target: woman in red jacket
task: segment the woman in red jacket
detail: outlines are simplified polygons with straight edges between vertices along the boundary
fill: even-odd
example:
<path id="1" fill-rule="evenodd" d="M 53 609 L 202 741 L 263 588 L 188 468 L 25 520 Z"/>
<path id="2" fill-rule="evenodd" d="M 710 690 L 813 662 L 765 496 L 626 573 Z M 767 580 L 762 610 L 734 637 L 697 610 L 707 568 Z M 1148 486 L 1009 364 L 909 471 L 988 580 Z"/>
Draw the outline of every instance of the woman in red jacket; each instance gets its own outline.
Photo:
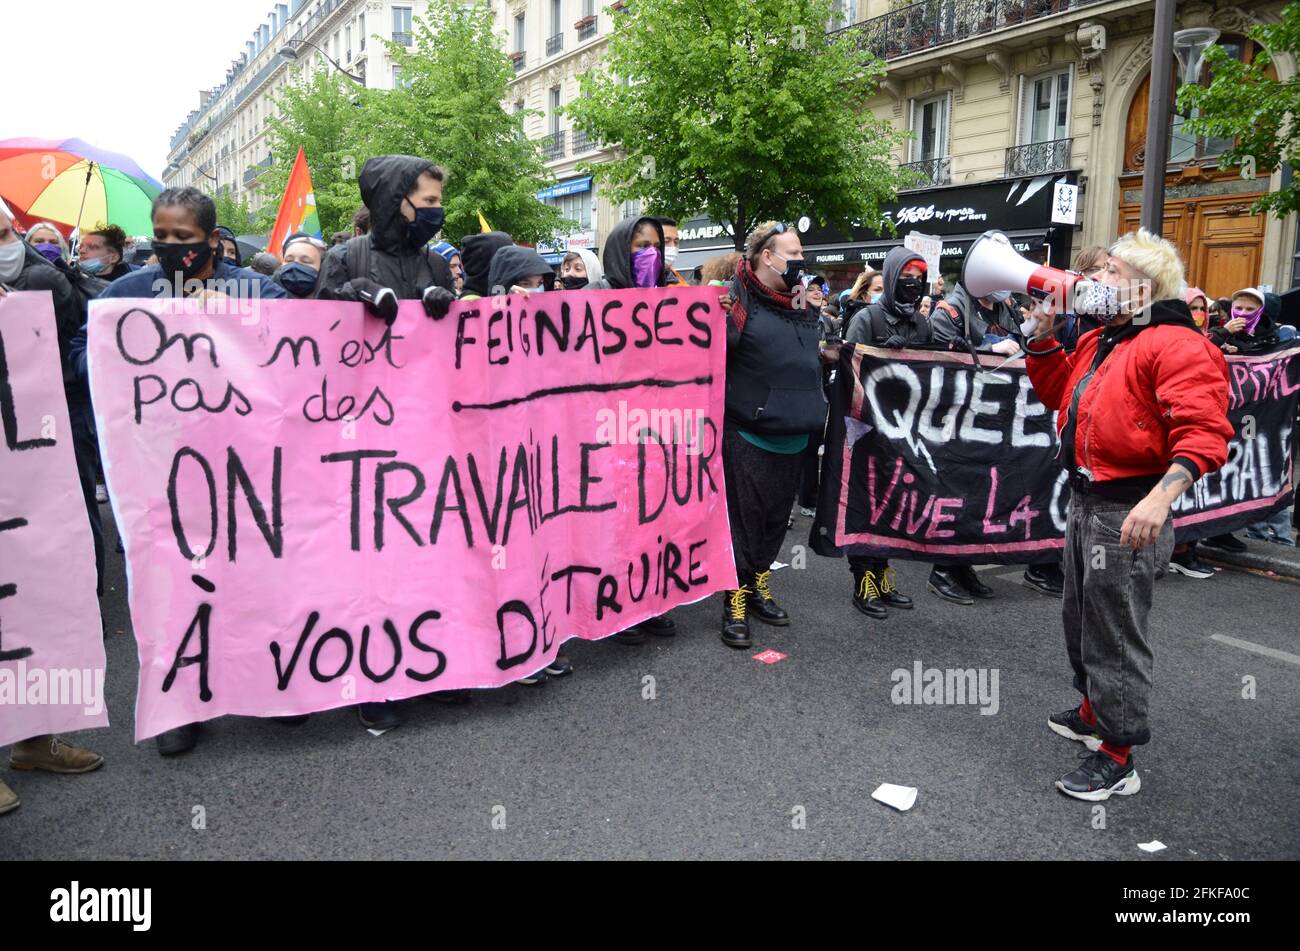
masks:
<path id="1" fill-rule="evenodd" d="M 1051 334 L 1051 305 L 1036 310 L 1027 363 L 1030 379 L 1042 403 L 1058 411 L 1061 460 L 1070 476 L 1071 498 L 1065 541 L 1063 618 L 1067 651 L 1082 704 L 1048 719 L 1053 732 L 1084 743 L 1093 753 L 1055 784 L 1062 793 L 1091 802 L 1138 792 L 1140 785 L 1130 748 L 1150 741 L 1148 713 L 1154 658 L 1148 627 L 1155 577 L 1167 567 L 1173 547 L 1171 504 L 1201 476 L 1224 464 L 1232 428 L 1227 420 L 1228 372 L 1222 354 L 1197 327 L 1183 298 L 1184 270 L 1174 246 L 1143 229 L 1114 244 L 1092 294 L 1081 294 L 1075 312 L 1092 312 L 1104 325 L 1081 336 L 1074 354 L 1066 354 Z"/>

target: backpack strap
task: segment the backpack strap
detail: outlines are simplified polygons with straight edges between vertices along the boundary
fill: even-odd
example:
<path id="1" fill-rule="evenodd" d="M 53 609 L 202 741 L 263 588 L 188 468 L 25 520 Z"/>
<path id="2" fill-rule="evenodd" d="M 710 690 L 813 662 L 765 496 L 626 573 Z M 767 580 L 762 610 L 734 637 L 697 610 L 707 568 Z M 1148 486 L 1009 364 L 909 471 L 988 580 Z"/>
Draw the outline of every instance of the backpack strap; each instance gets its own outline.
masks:
<path id="1" fill-rule="evenodd" d="M 369 276 L 370 242 L 368 235 L 353 236 L 346 244 L 346 253 L 349 276 L 349 281 Z"/>

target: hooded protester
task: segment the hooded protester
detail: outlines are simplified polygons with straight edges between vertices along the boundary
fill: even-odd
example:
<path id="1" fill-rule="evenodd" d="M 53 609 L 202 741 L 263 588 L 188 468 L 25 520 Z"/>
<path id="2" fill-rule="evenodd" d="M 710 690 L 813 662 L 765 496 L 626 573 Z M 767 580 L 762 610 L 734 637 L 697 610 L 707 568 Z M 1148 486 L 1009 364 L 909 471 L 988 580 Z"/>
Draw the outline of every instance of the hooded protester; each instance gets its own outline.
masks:
<path id="1" fill-rule="evenodd" d="M 972 348 L 988 350 L 1010 356 L 1020 352 L 1021 335 L 1019 327 L 1023 319 L 1016 308 L 1010 291 L 997 291 L 983 298 L 974 298 L 960 281 L 952 293 L 935 305 L 930 320 L 935 344 L 946 345 L 951 349 L 966 350 L 966 340 Z"/>
<path id="2" fill-rule="evenodd" d="M 442 241 L 432 245 L 432 250 L 441 256 L 447 262 L 452 274 L 455 292 L 459 295 L 463 289 L 464 277 L 464 269 L 460 251 L 448 242 Z"/>
<path id="3" fill-rule="evenodd" d="M 275 278 L 293 299 L 316 299 L 321 266 L 329 248 L 320 240 L 303 232 L 289 236 L 284 242 L 282 256 L 284 263 L 277 271 Z"/>
<path id="4" fill-rule="evenodd" d="M 493 286 L 490 280 L 491 265 L 496 252 L 502 248 L 513 245 L 513 238 L 505 232 L 493 231 L 466 236 L 461 243 L 464 278 L 461 299 L 470 300 L 493 295 Z"/>
<path id="5" fill-rule="evenodd" d="M 1228 420 L 1229 374 L 1223 355 L 1198 329 L 1183 298 L 1184 269 L 1174 245 L 1144 229 L 1118 239 L 1096 281 L 1111 294 L 1090 296 L 1074 306 L 1101 319 L 1104 328 L 1084 334 L 1071 355 L 1053 338 L 1052 302 L 1042 302 L 1032 315 L 1027 370 L 1036 393 L 1046 408 L 1057 411 L 1061 461 L 1071 485 L 1064 549 L 1063 625 L 1069 663 L 1082 704 L 1049 717 L 1049 729 L 1094 751 L 1055 783 L 1058 790 L 1074 798 L 1093 802 L 1136 793 L 1142 788 L 1130 747 L 1150 742 L 1149 712 L 1155 661 L 1149 621 L 1156 579 L 1168 565 L 1175 539 L 1171 507 L 1198 479 L 1224 465 L 1234 429 Z"/>
<path id="6" fill-rule="evenodd" d="M 730 648 L 751 647 L 750 615 L 769 625 L 788 626 L 790 617 L 775 601 L 770 590 L 771 566 L 780 550 L 803 468 L 803 454 L 813 434 L 821 435 L 827 412 L 821 365 L 819 316 L 802 304 L 803 253 L 797 232 L 776 221 L 760 224 L 749 236 L 729 291 L 725 417 L 722 451 L 731 537 L 739 588 L 724 593 L 721 638 Z"/>
<path id="7" fill-rule="evenodd" d="M 656 218 L 643 216 L 621 220 L 612 230 L 606 240 L 602 252 L 602 260 L 605 279 L 613 289 L 665 287 L 668 282 L 663 263 L 664 236 L 662 227 Z"/>
<path id="8" fill-rule="evenodd" d="M 654 217 L 642 216 L 622 220 L 612 229 L 603 246 L 601 260 L 605 282 L 612 289 L 650 288 L 667 286 L 663 263 L 664 236 L 662 227 Z M 646 632 L 661 636 L 673 636 L 676 632 L 675 621 L 665 616 L 657 616 L 649 619 L 636 627 L 615 634 L 613 639 L 628 646 L 644 643 Z"/>
<path id="9" fill-rule="evenodd" d="M 528 293 L 549 291 L 553 278 L 553 269 L 534 249 L 510 245 L 497 249 L 492 259 L 489 271 L 489 286 L 504 288 L 504 293 Z"/>
<path id="10" fill-rule="evenodd" d="M 1280 310 L 1280 299 L 1251 286 L 1238 291 L 1232 296 L 1229 317 L 1222 326 L 1211 331 L 1211 339 L 1225 351 L 1231 353 L 1255 354 L 1266 352 L 1274 348 L 1280 340 L 1277 332 L 1276 315 Z M 1271 309 L 1267 299 L 1270 295 L 1275 300 Z"/>
<path id="11" fill-rule="evenodd" d="M 235 233 L 231 228 L 219 224 L 216 229 L 220 239 L 219 249 L 223 259 L 236 267 L 240 266 L 240 257 L 238 244 Z"/>
<path id="12" fill-rule="evenodd" d="M 881 269 L 882 286 L 879 299 L 857 309 L 848 320 L 844 338 L 846 344 L 866 344 L 894 349 L 932 344 L 933 336 L 930 320 L 920 315 L 916 307 L 924 295 L 926 266 L 923 257 L 901 246 L 888 251 Z M 862 614 L 877 620 L 888 618 L 888 608 L 908 610 L 914 608 L 913 600 L 897 590 L 894 571 L 885 558 L 872 555 L 848 555 L 848 563 L 854 578 L 853 604 Z"/>
<path id="13" fill-rule="evenodd" d="M 604 276 L 604 270 L 599 260 L 592 251 L 584 248 L 569 250 L 563 259 L 557 289 L 570 290 L 584 289 L 588 290 L 609 289 L 609 285 Z"/>
<path id="14" fill-rule="evenodd" d="M 879 300 L 857 311 L 850 321 L 845 338 L 845 343 L 862 343 L 894 349 L 933 343 L 933 332 L 929 320 L 919 314 L 917 306 L 924 295 L 926 266 L 922 256 L 901 246 L 889 250 L 882 267 L 883 289 Z"/>
<path id="15" fill-rule="evenodd" d="M 387 155 L 370 158 L 359 174 L 360 193 L 370 214 L 370 231 L 328 251 L 318 289 L 319 298 L 363 302 L 369 312 L 390 324 L 396 319 L 399 300 L 420 300 L 428 317 L 441 320 L 455 299 L 454 280 L 446 260 L 426 247 L 442 228 L 444 217 L 442 200 L 445 172 L 429 160 L 405 155 Z"/>

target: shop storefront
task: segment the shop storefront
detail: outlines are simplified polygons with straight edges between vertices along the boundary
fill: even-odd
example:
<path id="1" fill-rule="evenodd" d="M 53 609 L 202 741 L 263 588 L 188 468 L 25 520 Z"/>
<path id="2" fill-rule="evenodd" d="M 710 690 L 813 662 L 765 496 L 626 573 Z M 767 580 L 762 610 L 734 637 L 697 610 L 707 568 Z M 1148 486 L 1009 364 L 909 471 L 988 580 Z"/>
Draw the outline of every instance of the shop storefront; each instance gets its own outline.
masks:
<path id="1" fill-rule="evenodd" d="M 882 209 L 882 218 L 894 224 L 895 234 L 886 229 L 855 228 L 847 235 L 831 228 L 818 227 L 806 216 L 797 222 L 808 272 L 824 275 L 835 292 L 849 287 L 866 266 L 878 269 L 890 249 L 903 245 L 905 236 L 913 231 L 942 238 L 943 244 L 940 266 L 950 289 L 954 286 L 967 250 L 984 231 L 994 229 L 1005 232 L 1018 252 L 1032 260 L 1057 266 L 1068 266 L 1078 210 L 1058 207 L 1058 184 L 1073 186 L 1078 183 L 1075 171 L 1056 174 L 905 192 Z M 720 226 L 702 218 L 684 224 L 681 243 L 685 269 L 694 267 L 711 256 L 732 250 L 732 242 Z"/>
<path id="2" fill-rule="evenodd" d="M 537 193 L 537 198 L 547 204 L 559 208 L 565 218 L 577 223 L 577 229 L 553 243 L 540 242 L 537 246 L 537 251 L 549 264 L 559 265 L 568 251 L 583 248 L 599 255 L 599 248 L 597 230 L 595 226 L 594 195 L 591 176 L 584 176 L 559 182 Z"/>

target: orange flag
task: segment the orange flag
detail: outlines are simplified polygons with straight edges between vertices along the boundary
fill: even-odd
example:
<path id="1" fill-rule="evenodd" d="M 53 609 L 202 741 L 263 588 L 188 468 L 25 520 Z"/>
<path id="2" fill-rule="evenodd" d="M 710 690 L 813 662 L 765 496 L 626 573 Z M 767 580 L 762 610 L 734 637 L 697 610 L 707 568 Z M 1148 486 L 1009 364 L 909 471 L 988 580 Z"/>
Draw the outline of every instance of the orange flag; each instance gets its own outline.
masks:
<path id="1" fill-rule="evenodd" d="M 322 231 L 311 178 L 303 148 L 300 146 L 268 243 L 267 250 L 278 258 L 282 257 L 282 246 L 285 238 L 294 233 L 303 232 L 322 239 Z"/>

